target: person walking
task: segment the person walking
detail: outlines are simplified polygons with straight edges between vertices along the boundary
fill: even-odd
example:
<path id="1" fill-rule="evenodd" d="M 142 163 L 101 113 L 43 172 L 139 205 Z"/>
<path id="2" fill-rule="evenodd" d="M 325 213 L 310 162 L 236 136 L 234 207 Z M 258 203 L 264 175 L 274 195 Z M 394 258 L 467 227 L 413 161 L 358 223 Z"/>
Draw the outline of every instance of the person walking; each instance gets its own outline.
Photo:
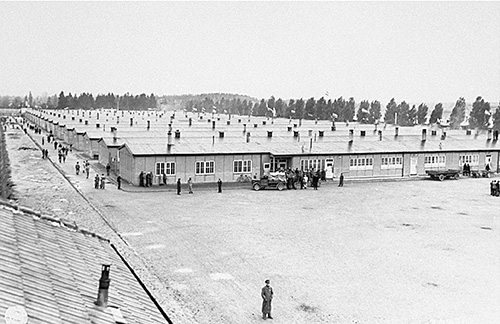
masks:
<path id="1" fill-rule="evenodd" d="M 78 161 L 77 160 L 75 167 L 76 175 L 79 175 L 80 170 L 80 166 Z"/>
<path id="2" fill-rule="evenodd" d="M 490 182 L 490 195 L 495 196 L 496 186 L 496 181 L 494 180 Z"/>
<path id="3" fill-rule="evenodd" d="M 218 193 L 222 193 L 222 180 L 219 178 L 217 182 L 218 188 Z"/>
<path id="4" fill-rule="evenodd" d="M 182 179 L 178 178 L 177 183 L 177 195 L 181 195 L 181 180 Z"/>
<path id="5" fill-rule="evenodd" d="M 90 169 L 89 165 L 88 160 L 85 164 L 85 169 L 86 177 L 88 180 L 89 176 Z"/>
<path id="6" fill-rule="evenodd" d="M 122 180 L 120 175 L 118 175 L 117 178 L 117 189 L 120 190 L 121 188 L 121 180 Z"/>
<path id="7" fill-rule="evenodd" d="M 343 187 L 344 183 L 344 176 L 342 172 L 339 179 L 339 185 L 337 186 L 342 187 Z"/>
<path id="8" fill-rule="evenodd" d="M 187 185 L 188 183 L 188 190 L 189 192 L 187 193 L 192 194 L 193 194 L 193 183 L 191 177 L 188 180 Z"/>
<path id="9" fill-rule="evenodd" d="M 263 300 L 262 305 L 262 317 L 264 320 L 268 318 L 273 319 L 271 315 L 271 303 L 273 296 L 273 290 L 271 286 L 270 285 L 270 280 L 268 279 L 264 281 L 266 285 L 262 288 L 261 292 L 261 296 Z"/>

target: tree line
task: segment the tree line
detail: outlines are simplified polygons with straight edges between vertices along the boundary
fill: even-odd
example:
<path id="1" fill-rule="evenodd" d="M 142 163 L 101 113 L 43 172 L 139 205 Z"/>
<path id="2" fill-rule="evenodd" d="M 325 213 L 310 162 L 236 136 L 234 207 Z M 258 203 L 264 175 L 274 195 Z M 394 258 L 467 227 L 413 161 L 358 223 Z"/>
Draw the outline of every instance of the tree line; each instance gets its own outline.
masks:
<path id="1" fill-rule="evenodd" d="M 382 107 L 380 102 L 376 100 L 372 101 L 365 100 L 361 101 L 356 110 L 356 103 L 353 97 L 346 99 L 342 97 L 327 100 L 323 97 L 317 100 L 313 97 L 308 99 L 292 99 L 285 101 L 280 98 L 276 100 L 274 96 L 259 101 L 243 100 L 236 98 L 215 100 L 207 95 L 203 100 L 197 98 L 185 101 L 185 110 L 190 112 L 207 113 L 223 113 L 254 116 L 279 117 L 297 119 L 322 120 L 330 120 L 334 122 L 350 122 L 355 121 L 365 124 L 376 124 L 381 122 L 403 126 L 409 126 L 427 124 L 437 124 L 448 126 L 452 129 L 459 129 L 466 118 L 466 100 L 462 97 L 457 100 L 449 118 L 443 117 L 443 103 L 437 103 L 431 111 L 427 104 L 423 103 L 411 106 L 405 101 L 397 103 L 393 97 L 385 107 L 382 119 Z M 500 130 L 500 108 L 493 113 L 489 102 L 485 102 L 483 98 L 479 96 L 472 105 L 472 109 L 467 119 L 470 128 L 477 128 L 484 129 L 490 127 Z"/>

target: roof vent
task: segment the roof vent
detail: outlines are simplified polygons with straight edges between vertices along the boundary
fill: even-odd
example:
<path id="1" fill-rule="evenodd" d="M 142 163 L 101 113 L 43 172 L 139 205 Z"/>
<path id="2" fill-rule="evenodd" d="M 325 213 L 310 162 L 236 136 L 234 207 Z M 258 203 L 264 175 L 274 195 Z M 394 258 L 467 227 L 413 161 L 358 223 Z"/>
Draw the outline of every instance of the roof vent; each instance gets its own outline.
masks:
<path id="1" fill-rule="evenodd" d="M 471 130 L 469 129 L 466 130 L 466 135 L 471 135 Z"/>
<path id="2" fill-rule="evenodd" d="M 254 128 L 258 127 L 258 124 L 254 124 Z"/>
<path id="3" fill-rule="evenodd" d="M 431 131 L 431 136 L 436 136 L 437 134 L 438 133 L 434 130 Z"/>
<path id="4" fill-rule="evenodd" d="M 366 131 L 362 130 L 361 132 L 360 130 L 360 135 L 361 137 L 365 137 L 366 133 Z"/>
<path id="5" fill-rule="evenodd" d="M 318 131 L 318 136 L 320 137 L 324 137 L 324 131 Z"/>
<path id="6" fill-rule="evenodd" d="M 383 136 L 382 130 L 378 130 L 379 140 L 380 141 L 382 141 L 382 134 Z"/>
<path id="7" fill-rule="evenodd" d="M 96 125 L 96 128 L 100 128 L 100 124 L 98 122 Z"/>
<path id="8" fill-rule="evenodd" d="M 266 125 L 266 121 L 264 119 L 262 122 L 262 125 Z"/>
<path id="9" fill-rule="evenodd" d="M 224 138 L 224 132 L 223 131 L 219 131 L 219 138 Z"/>
<path id="10" fill-rule="evenodd" d="M 312 136 L 312 132 L 314 132 L 312 130 L 308 130 L 308 136 Z"/>
<path id="11" fill-rule="evenodd" d="M 238 123 L 241 123 L 241 119 L 238 119 Z"/>
<path id="12" fill-rule="evenodd" d="M 133 118 L 130 118 L 130 126 L 133 126 Z"/>
<path id="13" fill-rule="evenodd" d="M 85 120 L 85 125 L 88 125 L 88 120 Z"/>
<path id="14" fill-rule="evenodd" d="M 99 286 L 97 299 L 95 303 L 95 305 L 102 307 L 107 307 L 108 297 L 108 293 L 110 282 L 109 275 L 110 269 L 110 265 L 103 264 L 101 270 L 101 277 L 99 281 Z"/>
<path id="15" fill-rule="evenodd" d="M 230 125 L 230 121 L 228 119 L 227 124 L 228 125 Z"/>
<path id="16" fill-rule="evenodd" d="M 192 126 L 192 118 L 189 118 L 188 123 L 189 126 Z"/>
<path id="17" fill-rule="evenodd" d="M 215 121 L 212 121 L 212 129 L 215 129 L 216 123 Z"/>
<path id="18" fill-rule="evenodd" d="M 148 119 L 147 124 L 147 130 L 151 129 L 150 128 L 150 122 Z"/>
<path id="19" fill-rule="evenodd" d="M 351 129 L 349 131 L 349 141 L 352 142 L 354 137 L 354 131 L 355 130 Z"/>
<path id="20" fill-rule="evenodd" d="M 399 134 L 399 127 L 395 127 L 395 136 L 396 138 Z"/>
<path id="21" fill-rule="evenodd" d="M 287 129 L 288 132 L 292 131 L 292 127 L 290 126 L 288 126 Z"/>
<path id="22" fill-rule="evenodd" d="M 426 141 L 427 131 L 426 129 L 422 129 L 422 142 L 425 141 Z"/>
<path id="23" fill-rule="evenodd" d="M 299 131 L 294 131 L 293 134 L 294 137 L 298 137 L 299 135 Z"/>
<path id="24" fill-rule="evenodd" d="M 270 138 L 272 137 L 273 133 L 272 131 L 267 131 L 267 137 Z"/>
<path id="25" fill-rule="evenodd" d="M 176 130 L 175 133 L 175 138 L 179 139 L 181 136 L 181 134 L 180 130 Z"/>
<path id="26" fill-rule="evenodd" d="M 494 132 L 490 129 L 488 129 L 488 135 L 487 139 L 489 142 L 492 138 L 492 132 Z"/>

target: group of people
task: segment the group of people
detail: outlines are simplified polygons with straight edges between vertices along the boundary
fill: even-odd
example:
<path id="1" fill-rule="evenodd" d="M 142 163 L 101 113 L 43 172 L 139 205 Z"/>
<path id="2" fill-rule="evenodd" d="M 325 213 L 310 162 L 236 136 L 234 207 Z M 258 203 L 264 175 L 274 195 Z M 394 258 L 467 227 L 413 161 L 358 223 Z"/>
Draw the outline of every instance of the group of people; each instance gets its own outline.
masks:
<path id="1" fill-rule="evenodd" d="M 193 182 L 191 177 L 190 176 L 187 182 L 188 190 L 188 192 L 189 194 L 193 194 Z M 179 177 L 176 183 L 177 195 L 181 195 L 182 185 L 181 180 Z M 222 180 L 219 178 L 217 182 L 218 193 L 222 193 Z"/>
<path id="2" fill-rule="evenodd" d="M 96 174 L 94 178 L 94 188 L 97 189 L 105 189 L 106 176 L 103 173 L 100 177 L 99 174 Z"/>
<path id="3" fill-rule="evenodd" d="M 464 163 L 463 168 L 463 172 L 461 173 L 465 176 L 470 176 L 471 174 L 471 169 L 469 163 Z"/>
<path id="4" fill-rule="evenodd" d="M 490 194 L 493 196 L 500 196 L 500 180 L 497 181 L 493 180 L 490 184 Z"/>
<path id="5" fill-rule="evenodd" d="M 84 160 L 81 166 L 79 163 L 79 161 L 76 162 L 75 167 L 75 171 L 76 175 L 79 175 L 81 171 L 86 174 L 86 178 L 88 179 L 89 178 L 90 168 L 90 163 L 87 161 L 89 160 Z"/>
<path id="6" fill-rule="evenodd" d="M 151 172 L 147 172 L 141 171 L 139 175 L 139 185 L 142 187 L 151 187 L 153 184 L 153 173 Z M 164 174 L 164 181 L 166 185 L 166 177 Z"/>
<path id="7" fill-rule="evenodd" d="M 285 181 L 287 189 L 307 189 L 307 187 L 311 187 L 316 191 L 320 185 L 320 181 L 326 181 L 326 170 L 316 170 L 312 169 L 300 170 L 297 168 L 294 170 L 290 168 L 285 170 L 281 169 L 271 176 L 275 176 Z M 344 176 L 342 172 L 339 179 L 339 186 L 343 186 L 344 182 Z"/>

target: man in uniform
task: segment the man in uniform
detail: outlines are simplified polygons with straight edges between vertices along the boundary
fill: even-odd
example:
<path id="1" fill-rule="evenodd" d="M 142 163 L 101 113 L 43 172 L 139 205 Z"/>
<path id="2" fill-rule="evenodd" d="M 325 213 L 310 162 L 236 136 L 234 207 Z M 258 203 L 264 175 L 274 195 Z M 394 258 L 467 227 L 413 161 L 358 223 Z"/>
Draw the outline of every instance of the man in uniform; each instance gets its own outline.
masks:
<path id="1" fill-rule="evenodd" d="M 219 178 L 217 182 L 218 188 L 218 193 L 222 193 L 222 180 Z"/>
<path id="2" fill-rule="evenodd" d="M 181 180 L 182 179 L 178 178 L 177 183 L 177 195 L 181 195 Z"/>
<path id="3" fill-rule="evenodd" d="M 342 187 L 343 187 L 344 183 L 344 176 L 342 172 L 340 175 L 339 181 L 339 185 L 337 186 Z"/>
<path id="4" fill-rule="evenodd" d="M 261 294 L 262 300 L 263 298 L 262 309 L 263 319 L 269 318 L 270 319 L 274 319 L 271 315 L 271 303 L 273 296 L 273 290 L 271 286 L 270 288 L 270 280 L 268 279 L 266 280 L 265 281 L 266 285 L 262 288 Z"/>

